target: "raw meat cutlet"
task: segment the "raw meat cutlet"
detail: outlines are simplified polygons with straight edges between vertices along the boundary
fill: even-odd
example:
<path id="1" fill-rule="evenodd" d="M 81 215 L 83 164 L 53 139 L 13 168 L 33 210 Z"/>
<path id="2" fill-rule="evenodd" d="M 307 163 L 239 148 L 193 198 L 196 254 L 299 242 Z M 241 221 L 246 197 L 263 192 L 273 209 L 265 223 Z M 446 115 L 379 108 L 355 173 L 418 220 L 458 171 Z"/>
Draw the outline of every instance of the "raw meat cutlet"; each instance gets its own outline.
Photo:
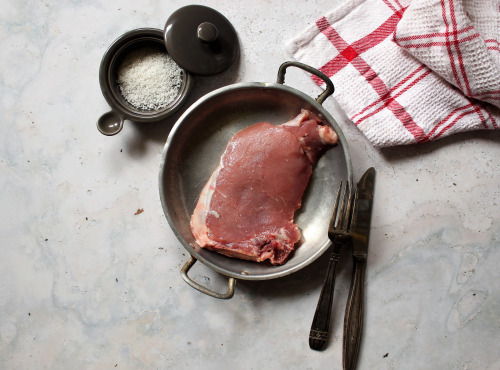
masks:
<path id="1" fill-rule="evenodd" d="M 199 246 L 228 256 L 261 262 L 268 259 L 274 265 L 283 264 L 301 235 L 298 226 L 293 222 L 294 212 L 301 207 L 301 199 L 306 188 L 314 165 L 326 149 L 339 141 L 336 134 L 330 126 L 322 125 L 319 117 L 306 110 L 302 110 L 300 114 L 292 120 L 281 125 L 276 126 L 266 122 L 254 124 L 236 133 L 229 142 L 219 164 L 204 187 L 192 216 L 190 225 L 194 237 Z"/>

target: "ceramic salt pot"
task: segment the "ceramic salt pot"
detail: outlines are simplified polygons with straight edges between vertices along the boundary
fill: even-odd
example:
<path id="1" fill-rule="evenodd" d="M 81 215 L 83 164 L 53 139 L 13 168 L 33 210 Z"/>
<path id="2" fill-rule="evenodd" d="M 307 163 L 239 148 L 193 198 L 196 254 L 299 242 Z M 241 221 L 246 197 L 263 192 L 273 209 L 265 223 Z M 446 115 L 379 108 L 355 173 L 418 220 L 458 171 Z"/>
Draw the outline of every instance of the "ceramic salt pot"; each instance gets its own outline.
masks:
<path id="1" fill-rule="evenodd" d="M 97 128 L 102 134 L 110 136 L 120 133 L 126 119 L 138 122 L 151 122 L 158 121 L 174 114 L 185 103 L 194 83 L 194 75 L 213 75 L 223 72 L 234 62 L 239 54 L 239 44 L 236 32 L 230 22 L 220 13 L 209 7 L 197 5 L 190 5 L 177 10 L 168 18 L 164 30 L 145 28 L 129 31 L 114 41 L 103 56 L 100 67 L 99 76 L 101 91 L 112 110 L 99 117 Z"/>
<path id="2" fill-rule="evenodd" d="M 102 58 L 99 74 L 99 80 L 102 93 L 112 110 L 99 117 L 97 125 L 98 130 L 105 135 L 114 135 L 120 132 L 126 119 L 138 122 L 151 122 L 160 120 L 173 114 L 182 106 L 193 85 L 193 77 L 174 62 L 165 49 L 163 31 L 159 29 L 147 28 L 142 28 L 127 32 L 114 41 Z"/>

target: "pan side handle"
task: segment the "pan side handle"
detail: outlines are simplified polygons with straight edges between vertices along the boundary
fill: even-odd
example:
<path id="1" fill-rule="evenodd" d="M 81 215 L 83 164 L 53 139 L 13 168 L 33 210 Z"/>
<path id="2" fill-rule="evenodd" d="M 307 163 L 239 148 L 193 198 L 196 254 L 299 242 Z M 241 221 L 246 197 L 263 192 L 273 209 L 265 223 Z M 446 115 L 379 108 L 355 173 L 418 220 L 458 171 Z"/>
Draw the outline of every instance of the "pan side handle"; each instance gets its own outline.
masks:
<path id="1" fill-rule="evenodd" d="M 286 70 L 289 66 L 293 66 L 304 70 L 314 75 L 319 78 L 325 82 L 325 90 L 315 100 L 321 105 L 326 99 L 328 97 L 334 93 L 334 87 L 333 83 L 328 76 L 316 69 L 308 65 L 298 62 L 290 61 L 282 63 L 278 71 L 277 83 L 284 84 Z"/>
<path id="2" fill-rule="evenodd" d="M 203 293 L 218 299 L 230 299 L 234 294 L 236 279 L 231 277 L 229 278 L 228 285 L 228 291 L 225 293 L 219 293 L 212 290 L 196 282 L 189 277 L 188 273 L 191 268 L 198 260 L 191 256 L 190 260 L 182 267 L 181 271 L 181 275 L 185 282 L 195 289 Z"/>

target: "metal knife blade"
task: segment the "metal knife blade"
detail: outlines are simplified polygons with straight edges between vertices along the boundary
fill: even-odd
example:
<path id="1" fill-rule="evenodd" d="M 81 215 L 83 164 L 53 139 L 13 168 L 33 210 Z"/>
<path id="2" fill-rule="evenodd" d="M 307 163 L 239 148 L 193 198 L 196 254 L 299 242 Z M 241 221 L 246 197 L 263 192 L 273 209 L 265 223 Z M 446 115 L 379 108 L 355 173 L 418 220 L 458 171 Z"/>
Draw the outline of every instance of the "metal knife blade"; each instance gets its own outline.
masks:
<path id="1" fill-rule="evenodd" d="M 375 171 L 373 167 L 367 170 L 358 183 L 356 192 L 355 209 L 355 215 L 353 231 L 353 276 L 346 306 L 344 321 L 343 356 L 343 370 L 355 370 L 358 358 L 363 328 L 364 296 L 364 278 L 366 266 L 370 229 L 374 189 Z"/>
<path id="2" fill-rule="evenodd" d="M 374 190 L 375 174 L 375 170 L 372 166 L 364 174 L 358 183 L 357 188 L 355 211 L 356 212 L 354 220 L 355 224 L 353 230 L 353 256 L 360 258 L 366 258 L 368 249 L 371 220 L 372 209 Z"/>

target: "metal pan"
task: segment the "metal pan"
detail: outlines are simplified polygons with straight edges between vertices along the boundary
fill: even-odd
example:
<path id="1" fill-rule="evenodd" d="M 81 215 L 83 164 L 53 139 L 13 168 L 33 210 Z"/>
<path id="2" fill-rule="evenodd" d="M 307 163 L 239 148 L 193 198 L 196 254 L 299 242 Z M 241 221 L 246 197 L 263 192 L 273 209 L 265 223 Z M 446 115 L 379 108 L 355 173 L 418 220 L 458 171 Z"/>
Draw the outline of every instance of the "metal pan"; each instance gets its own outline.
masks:
<path id="1" fill-rule="evenodd" d="M 306 65 L 295 62 L 286 62 L 280 66 L 277 83 L 240 83 L 227 86 L 207 94 L 187 109 L 172 128 L 163 151 L 159 173 L 159 187 L 162 206 L 166 217 L 174 233 L 192 257 L 180 271 L 185 281 L 196 289 L 217 298 L 231 298 L 234 292 L 235 279 L 252 280 L 264 280 L 282 277 L 297 271 L 310 264 L 324 253 L 331 246 L 327 236 L 328 225 L 334 202 L 334 193 L 342 179 L 352 181 L 352 167 L 346 140 L 339 126 L 321 104 L 333 91 L 333 85 L 326 75 Z M 200 248 L 196 243 L 191 233 L 189 223 L 198 198 L 203 187 L 217 165 L 229 139 L 238 131 L 254 123 L 265 121 L 275 124 L 280 124 L 294 118 L 302 109 L 307 109 L 324 118 L 325 122 L 333 127 L 339 137 L 339 144 L 327 151 L 316 165 L 302 201 L 302 206 L 295 215 L 295 221 L 301 230 L 302 238 L 285 264 L 277 266 L 232 258 Z M 290 66 L 301 68 L 323 79 L 328 87 L 316 100 L 301 92 L 284 84 L 285 71 Z M 188 271 L 197 260 L 229 278 L 227 293 L 215 292 L 189 278 Z"/>

